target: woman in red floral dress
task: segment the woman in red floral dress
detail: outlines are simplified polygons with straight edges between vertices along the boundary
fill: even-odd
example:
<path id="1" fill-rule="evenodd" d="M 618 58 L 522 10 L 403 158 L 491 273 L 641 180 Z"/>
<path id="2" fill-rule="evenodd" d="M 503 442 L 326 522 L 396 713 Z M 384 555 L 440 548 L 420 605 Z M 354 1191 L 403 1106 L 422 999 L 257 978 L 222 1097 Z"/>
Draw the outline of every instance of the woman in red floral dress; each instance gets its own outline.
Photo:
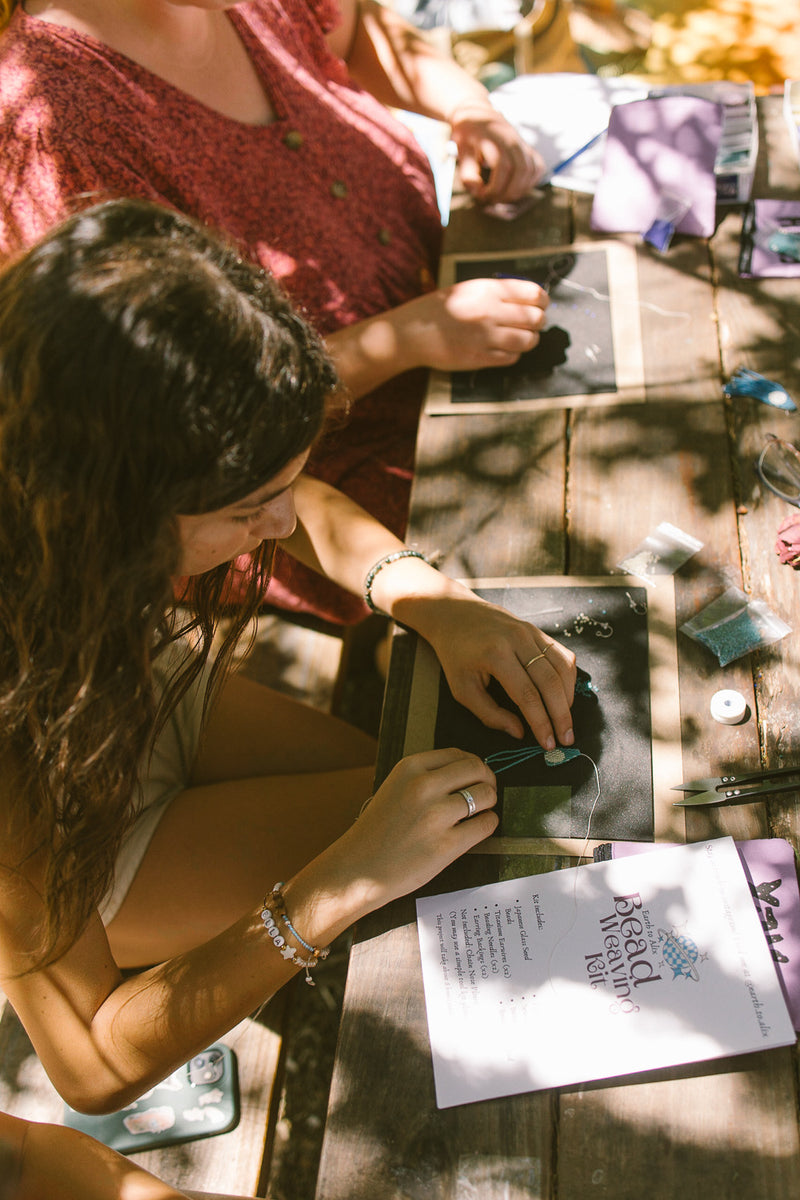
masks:
<path id="1" fill-rule="evenodd" d="M 296 305 L 325 337 L 352 401 L 313 456 L 308 470 L 352 497 L 401 537 L 405 529 L 418 418 L 428 366 L 447 370 L 509 364 L 537 341 L 548 299 L 536 285 L 522 280 L 473 280 L 445 290 L 435 288 L 441 230 L 431 171 L 417 143 L 384 105 L 397 105 L 450 121 L 465 184 L 481 203 L 519 198 L 534 185 L 540 162 L 492 107 L 485 89 L 449 60 L 440 56 L 395 14 L 368 0 L 257 0 L 231 7 L 225 0 L 123 0 L 110 6 L 103 0 L 32 0 L 23 8 L 14 8 L 0 43 L 0 252 L 30 244 L 66 212 L 90 200 L 125 194 L 160 201 L 222 230 L 281 281 Z M 345 624 L 357 621 L 367 612 L 361 601 L 287 558 L 280 559 L 267 598 L 271 604 Z"/>

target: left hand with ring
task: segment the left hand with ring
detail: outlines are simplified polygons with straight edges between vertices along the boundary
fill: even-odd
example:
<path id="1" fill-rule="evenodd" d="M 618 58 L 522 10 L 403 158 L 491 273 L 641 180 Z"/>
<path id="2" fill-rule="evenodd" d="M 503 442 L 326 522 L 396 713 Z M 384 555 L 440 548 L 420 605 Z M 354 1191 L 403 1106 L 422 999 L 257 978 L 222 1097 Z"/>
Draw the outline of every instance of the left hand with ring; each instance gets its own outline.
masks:
<path id="1" fill-rule="evenodd" d="M 486 688 L 493 677 L 518 707 L 540 745 L 546 750 L 555 748 L 557 741 L 566 746 L 574 744 L 571 712 L 577 671 L 574 654 L 535 626 L 494 605 L 485 602 L 461 584 L 440 576 L 441 586 L 448 594 L 434 598 L 416 597 L 400 602 L 396 617 L 413 627 L 432 644 L 454 697 L 490 728 L 501 730 L 518 739 L 524 737 L 524 726 L 516 714 L 496 703 Z"/>

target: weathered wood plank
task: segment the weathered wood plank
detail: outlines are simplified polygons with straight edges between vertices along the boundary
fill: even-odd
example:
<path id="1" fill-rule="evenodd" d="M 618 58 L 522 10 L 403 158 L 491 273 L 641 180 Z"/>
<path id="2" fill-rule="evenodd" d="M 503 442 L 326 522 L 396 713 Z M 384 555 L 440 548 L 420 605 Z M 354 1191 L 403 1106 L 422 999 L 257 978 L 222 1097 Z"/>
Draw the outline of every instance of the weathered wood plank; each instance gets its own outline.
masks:
<path id="1" fill-rule="evenodd" d="M 201 1192 L 190 1189 L 185 1189 L 186 1195 L 192 1198 L 192 1200 L 249 1200 L 249 1198 L 240 1196 L 235 1196 L 228 1194 Z"/>
<path id="2" fill-rule="evenodd" d="M 439 556 L 442 568 L 457 576 L 560 573 L 564 562 L 563 515 L 565 413 L 423 416 L 418 439 L 416 468 L 407 541 Z M 462 196 L 457 197 L 447 234 L 447 252 L 508 249 L 509 224 L 487 216 Z M 570 240 L 571 209 L 563 194 L 549 190 L 536 207 L 513 224 L 514 245 L 537 247 Z"/>
<path id="3" fill-rule="evenodd" d="M 538 200 L 530 210 L 510 223 L 488 215 L 461 190 L 454 194 L 449 223 L 446 231 L 445 248 L 446 253 L 470 252 L 475 250 L 508 252 L 509 247 L 532 248 L 566 244 L 572 239 L 573 231 L 572 202 L 568 192 L 547 188 L 540 192 Z"/>
<path id="4" fill-rule="evenodd" d="M 192 1198 L 192 1200 L 249 1200 L 249 1198 L 241 1196 L 234 1196 L 229 1194 L 202 1192 L 196 1191 L 192 1189 L 185 1189 L 186 1195 Z"/>
<path id="5" fill-rule="evenodd" d="M 552 1096 L 548 1092 L 440 1110 L 436 1109 L 413 901 L 407 897 L 359 925 L 357 940 L 353 947 L 317 1189 L 317 1200 L 461 1200 L 465 1196 L 480 1196 L 482 1200 L 504 1200 L 512 1194 L 543 1200 L 553 1192 Z M 499 878 L 500 870 L 515 875 L 553 869 L 555 859 L 498 860 L 476 855 L 462 861 L 456 874 L 451 868 L 423 891 L 433 893 Z M 376 1068 L 381 1082 L 365 1088 L 364 1079 L 376 1080 Z"/>
<path id="6" fill-rule="evenodd" d="M 800 176 L 797 157 L 782 110 L 782 95 L 760 96 L 758 103 L 759 131 L 759 152 L 752 193 L 754 197 L 763 197 L 797 199 L 800 188 Z"/>
<path id="7" fill-rule="evenodd" d="M 609 573 L 662 521 L 668 521 L 705 542 L 703 550 L 675 575 L 676 617 L 678 627 L 729 586 L 741 586 L 741 567 L 728 434 L 722 403 L 716 323 L 707 318 L 716 311 L 707 249 L 697 241 L 683 248 L 677 267 L 671 254 L 661 259 L 640 250 L 640 298 L 646 303 L 661 297 L 680 279 L 680 298 L 688 316 L 687 333 L 676 343 L 656 312 L 648 307 L 641 318 L 647 385 L 646 404 L 599 410 L 573 412 L 569 464 L 569 552 L 572 573 Z M 735 764 L 758 765 L 758 743 L 754 719 L 739 727 L 718 726 L 709 715 L 712 694 L 723 687 L 741 690 L 755 713 L 750 668 L 734 663 L 722 671 L 712 653 L 678 633 L 684 779 Z M 764 813 L 750 806 L 686 814 L 690 837 L 703 837 L 715 830 L 743 837 L 758 836 L 766 831 Z M 696 380 L 695 388 L 679 399 L 670 383 L 678 359 L 681 373 Z"/>
<path id="8" fill-rule="evenodd" d="M 768 431 L 794 443 L 800 442 L 800 418 L 797 413 L 786 413 L 749 398 L 732 398 L 727 405 L 733 440 L 740 532 L 746 589 L 752 596 L 763 600 L 794 629 L 786 638 L 752 657 L 758 718 L 765 764 L 777 766 L 800 760 L 800 623 L 798 619 L 798 574 L 778 561 L 774 548 L 777 528 L 782 518 L 796 510 L 761 485 L 753 467 Z M 796 279 L 741 280 L 737 271 L 740 224 L 739 213 L 730 213 L 720 227 L 712 245 L 718 279 L 722 376 L 727 379 L 740 364 L 781 383 L 800 404 L 800 297 Z M 790 185 L 795 198 L 800 197 L 800 174 L 783 126 L 779 98 L 769 97 L 761 101 L 762 128 L 769 150 L 769 172 L 761 171 L 764 191 L 756 194 L 785 195 Z M 774 834 L 790 839 L 797 850 L 800 825 L 800 793 L 787 793 L 769 801 L 770 828 Z"/>
<path id="9" fill-rule="evenodd" d="M 432 1106 L 432 1077 L 411 901 L 405 901 L 363 923 L 353 955 L 318 1191 L 319 1199 L 528 1195 L 546 1200 L 584 1200 L 589 1194 L 635 1200 L 704 1193 L 712 1200 L 728 1200 L 732 1187 L 763 1200 L 794 1197 L 799 1163 L 794 1054 L 786 1051 L 684 1068 L 556 1093 L 539 1094 L 438 1112 Z M 446 564 L 473 576 L 544 573 L 607 574 L 662 520 L 669 520 L 707 543 L 701 553 L 675 577 L 679 624 L 731 584 L 751 583 L 753 553 L 746 538 L 743 564 L 735 502 L 737 480 L 731 462 L 733 424 L 727 419 L 720 389 L 731 339 L 745 354 L 766 351 L 774 325 L 745 308 L 738 290 L 719 278 L 729 216 L 713 247 L 680 238 L 665 257 L 637 244 L 646 389 L 642 404 L 573 410 L 564 431 L 566 474 L 557 468 L 556 446 L 548 450 L 537 485 L 548 495 L 536 507 L 536 533 L 527 563 L 518 530 L 507 535 L 498 514 L 523 519 L 511 490 L 509 511 L 487 500 L 480 471 L 476 497 L 471 497 L 471 456 L 500 426 L 458 425 L 463 418 L 434 418 L 421 431 L 420 477 L 411 528 L 427 550 L 442 547 Z M 685 777 L 759 762 L 759 703 L 773 704 L 786 658 L 764 682 L 766 659 L 760 655 L 722 669 L 708 651 L 681 635 L 679 645 Z M 466 212 L 459 215 L 448 250 L 480 250 L 535 245 L 529 225 L 501 230 Z M 692 839 L 727 832 L 741 838 L 763 835 L 770 828 L 760 806 L 739 806 L 690 816 Z M 711 695 L 722 686 L 738 688 L 748 698 L 753 715 L 740 727 L 717 726 L 708 714 Z M 555 200 L 558 228 L 590 237 L 587 199 Z M 800 331 L 800 316 L 780 293 L 772 312 Z M 477 855 L 452 868 L 453 888 L 471 881 Z M 772 830 L 798 827 L 792 805 L 782 805 L 784 827 L 772 808 Z M 386 726 L 381 768 L 386 769 L 400 750 Z M 510 415 L 501 437 L 526 437 L 527 422 Z M 404 681 L 409 677 L 411 638 L 396 645 Z M 548 435 L 547 414 L 537 414 L 536 441 Z M 404 688 L 395 709 L 387 705 L 385 722 L 404 709 Z M 462 515 L 470 534 L 467 546 L 458 543 Z M 495 481 L 503 492 L 503 448 Z M 779 589 L 793 573 L 768 577 Z M 740 451 L 732 461 L 741 475 L 744 460 Z M 383 1085 L 376 1078 L 376 1061 L 385 1072 Z"/>
<path id="10" fill-rule="evenodd" d="M 667 255 L 661 255 L 635 234 L 617 234 L 614 238 L 632 246 L 636 251 L 639 283 L 638 310 L 644 356 L 646 390 L 644 400 L 649 405 L 672 401 L 694 402 L 719 398 L 719 360 L 715 313 L 708 303 L 711 266 L 707 251 L 702 243 L 694 239 L 676 239 Z M 575 237 L 579 239 L 604 240 L 608 235 L 593 235 L 590 224 L 592 197 L 577 194 L 573 196 Z"/>
<path id="11" fill-rule="evenodd" d="M 741 587 L 742 573 L 729 437 L 720 396 L 719 349 L 709 315 L 717 313 L 710 266 L 699 243 L 662 262 L 641 253 L 640 296 L 661 298 L 673 270 L 681 276 L 680 296 L 691 316 L 691 336 L 677 342 L 665 337 L 651 308 L 642 312 L 649 401 L 643 410 L 574 413 L 570 460 L 570 561 L 578 571 L 609 570 L 663 519 L 705 540 L 706 548 L 675 580 L 679 624 L 731 584 Z M 641 1196 L 674 1197 L 690 1184 L 713 1200 L 729 1198 L 732 1177 L 738 1189 L 763 1198 L 794 1195 L 798 1154 L 797 1114 L 791 1053 L 783 1052 L 727 1063 L 663 1073 L 655 1079 L 596 1086 L 561 1096 L 559 1128 L 559 1200 L 581 1200 L 587 1193 L 633 1200 Z M 756 711 L 749 660 L 721 669 L 709 652 L 678 636 L 685 778 L 734 764 L 759 764 L 758 728 L 754 719 L 739 727 L 717 726 L 707 708 L 712 692 L 723 686 L 740 689 Z M 767 830 L 764 807 L 750 805 L 690 814 L 687 826 L 693 838 L 728 832 L 740 837 L 762 836 Z M 675 357 L 686 374 L 698 381 L 681 403 L 663 385 L 675 372 Z"/>
<path id="12" fill-rule="evenodd" d="M 418 451 L 408 542 L 441 555 L 441 568 L 458 577 L 557 574 L 564 569 L 565 413 L 536 414 L 462 415 L 425 418 Z"/>
<path id="13" fill-rule="evenodd" d="M 240 668 L 243 674 L 284 694 L 324 711 L 330 711 L 343 653 L 343 637 L 335 632 L 324 632 L 302 626 L 273 613 L 263 613 L 258 617 L 254 640 L 243 656 Z"/>
<path id="14" fill-rule="evenodd" d="M 681 1069 L 640 1078 L 635 1084 L 590 1088 L 562 1093 L 560 1104 L 559 1200 L 584 1200 L 588 1196 L 618 1200 L 675 1200 L 679 1196 L 726 1200 L 737 1194 L 757 1200 L 789 1200 L 796 1195 L 800 1153 L 795 1109 L 791 1050 L 777 1050 L 720 1063 Z"/>
<path id="15" fill-rule="evenodd" d="M 742 585 L 735 517 L 733 511 L 727 435 L 720 404 L 661 406 L 656 410 L 608 410 L 604 416 L 588 411 L 574 416 L 570 461 L 570 566 L 577 573 L 600 573 L 612 571 L 661 521 L 669 521 L 693 536 L 704 535 L 705 548 L 674 577 L 678 627 L 731 584 Z M 740 726 L 718 726 L 708 712 L 712 694 L 723 687 L 742 691 L 755 712 L 749 666 L 731 663 L 723 672 L 712 652 L 678 633 L 684 779 L 713 772 L 733 764 L 758 766 L 758 743 L 755 719 Z M 742 837 L 760 836 L 766 829 L 757 805 L 686 814 L 691 837 L 705 837 L 715 829 Z"/>

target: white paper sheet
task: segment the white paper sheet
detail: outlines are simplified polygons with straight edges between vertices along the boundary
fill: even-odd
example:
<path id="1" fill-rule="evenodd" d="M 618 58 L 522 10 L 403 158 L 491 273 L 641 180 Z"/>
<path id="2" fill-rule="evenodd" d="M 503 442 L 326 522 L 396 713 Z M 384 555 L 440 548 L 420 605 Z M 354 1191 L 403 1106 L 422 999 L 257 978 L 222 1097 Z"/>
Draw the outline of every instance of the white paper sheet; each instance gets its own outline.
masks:
<path id="1" fill-rule="evenodd" d="M 442 1108 L 478 1100 L 611 1077 L 794 1043 L 795 1034 L 734 842 L 726 838 L 418 899 L 417 910 L 425 994 L 438 1106 Z"/>
<path id="2" fill-rule="evenodd" d="M 613 106 L 653 95 L 684 95 L 710 99 L 724 105 L 723 131 L 716 168 L 718 201 L 723 202 L 743 202 L 749 197 L 758 145 L 753 84 L 718 80 L 695 84 L 653 85 L 649 80 L 628 76 L 613 78 L 558 72 L 519 76 L 491 92 L 492 102 L 542 156 L 547 166 L 547 177 L 564 163 L 552 178 L 553 186 L 593 194 L 603 174 L 605 133 Z"/>
<path id="3" fill-rule="evenodd" d="M 547 178 L 556 168 L 560 168 L 552 179 L 554 186 L 592 194 L 601 175 L 606 129 L 613 104 L 642 98 L 648 94 L 647 83 L 626 77 L 611 79 L 565 72 L 520 76 L 492 92 L 492 103 L 518 130 L 521 136 L 538 150 L 547 165 Z M 573 158 L 587 143 L 591 143 L 584 152 Z"/>

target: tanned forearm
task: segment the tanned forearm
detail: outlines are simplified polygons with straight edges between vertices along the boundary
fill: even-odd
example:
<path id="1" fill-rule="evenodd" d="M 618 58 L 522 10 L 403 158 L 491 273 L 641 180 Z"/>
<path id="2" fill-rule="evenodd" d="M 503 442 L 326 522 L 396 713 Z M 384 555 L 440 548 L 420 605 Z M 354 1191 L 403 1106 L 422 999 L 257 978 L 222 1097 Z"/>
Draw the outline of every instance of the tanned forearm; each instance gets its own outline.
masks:
<path id="1" fill-rule="evenodd" d="M 361 0 L 346 59 L 349 72 L 355 81 L 387 105 L 407 109 L 439 120 L 450 121 L 455 111 L 467 106 L 491 106 L 487 89 L 426 39 L 412 26 L 396 13 L 376 0 Z"/>

